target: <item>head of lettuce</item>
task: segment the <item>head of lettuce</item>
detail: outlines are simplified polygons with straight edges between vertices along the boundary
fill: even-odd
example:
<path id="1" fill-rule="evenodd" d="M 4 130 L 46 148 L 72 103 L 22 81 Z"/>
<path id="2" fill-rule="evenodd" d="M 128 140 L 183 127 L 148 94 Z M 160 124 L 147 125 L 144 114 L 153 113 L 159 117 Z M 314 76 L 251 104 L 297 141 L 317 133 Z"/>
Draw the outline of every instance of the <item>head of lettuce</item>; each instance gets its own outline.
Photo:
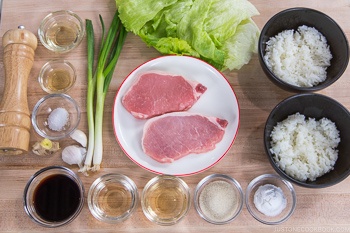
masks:
<path id="1" fill-rule="evenodd" d="M 148 46 L 152 46 L 163 54 L 168 54 L 187 55 L 197 57 L 209 63 L 221 71 L 228 69 L 230 70 L 239 69 L 250 61 L 252 53 L 256 52 L 258 38 L 260 33 L 258 28 L 251 18 L 252 16 L 260 14 L 257 10 L 251 3 L 246 0 L 116 0 L 120 18 L 126 29 L 141 37 Z"/>

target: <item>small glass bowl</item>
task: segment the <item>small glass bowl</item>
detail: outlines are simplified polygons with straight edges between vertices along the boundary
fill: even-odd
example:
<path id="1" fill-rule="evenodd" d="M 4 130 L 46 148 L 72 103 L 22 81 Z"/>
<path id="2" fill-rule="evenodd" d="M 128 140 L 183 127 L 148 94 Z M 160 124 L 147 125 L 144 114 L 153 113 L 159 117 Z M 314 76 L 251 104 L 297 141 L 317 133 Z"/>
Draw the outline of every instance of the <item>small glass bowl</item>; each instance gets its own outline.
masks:
<path id="1" fill-rule="evenodd" d="M 190 191 L 188 185 L 181 179 L 177 177 L 169 175 L 159 175 L 150 180 L 146 185 L 143 190 L 141 199 L 141 203 L 143 211 L 146 217 L 151 221 L 160 225 L 172 225 L 180 221 L 187 213 L 189 209 L 190 205 Z"/>
<path id="2" fill-rule="evenodd" d="M 87 199 L 90 212 L 97 219 L 104 222 L 109 223 L 116 223 L 121 222 L 127 219 L 133 213 L 137 206 L 138 198 L 138 192 L 137 188 L 135 184 L 131 179 L 124 175 L 120 174 L 107 174 L 100 177 L 94 181 L 90 188 Z"/>
<path id="3" fill-rule="evenodd" d="M 212 174 L 202 179 L 198 184 L 195 191 L 194 198 L 194 202 L 195 208 L 199 215 L 205 220 L 210 223 L 219 225 L 228 223 L 234 220 L 240 213 L 242 209 L 243 205 L 243 193 L 242 189 L 240 185 L 236 180 L 229 176 L 222 174 Z"/>
<path id="4" fill-rule="evenodd" d="M 38 101 L 34 107 L 32 113 L 31 119 L 33 127 L 38 134 L 43 137 L 52 140 L 59 140 L 64 138 L 70 135 L 78 127 L 80 120 L 80 109 L 78 105 L 75 100 L 71 97 L 65 94 L 49 94 Z M 57 128 L 50 127 L 48 120 L 50 115 L 53 111 L 58 109 L 62 110 L 61 108 L 65 109 L 68 114 L 68 119 L 66 124 L 61 129 L 57 130 Z"/>
<path id="5" fill-rule="evenodd" d="M 76 72 L 74 66 L 69 62 L 65 60 L 51 60 L 45 64 L 41 69 L 38 79 L 39 83 L 44 91 L 50 94 L 55 93 L 64 93 L 68 91 L 74 84 L 76 80 Z"/>
<path id="6" fill-rule="evenodd" d="M 283 179 L 279 176 L 274 174 L 265 174 L 257 177 L 251 181 L 247 187 L 246 194 L 246 198 L 245 200 L 247 208 L 250 213 L 254 218 L 262 223 L 270 225 L 275 225 L 283 223 L 291 217 L 295 209 L 296 205 L 296 194 L 293 185 L 288 181 Z M 259 187 L 266 184 L 270 184 L 280 188 L 282 190 L 287 202 L 285 207 L 279 215 L 273 216 L 268 216 L 260 212 L 256 207 L 254 203 L 254 196 Z"/>
<path id="7" fill-rule="evenodd" d="M 24 190 L 23 200 L 24 206 L 25 211 L 30 218 L 36 223 L 40 225 L 45 227 L 52 228 L 62 226 L 67 224 L 73 221 L 80 213 L 83 207 L 84 203 L 84 189 L 83 184 L 78 176 L 71 170 L 65 167 L 61 166 L 49 166 L 51 167 L 46 167 L 40 170 L 33 175 L 28 182 Z M 57 200 L 57 198 L 61 198 L 60 204 L 63 197 L 65 203 L 70 202 L 70 206 L 61 206 L 70 212 L 72 212 L 66 219 L 54 221 L 44 216 L 39 212 L 45 213 L 45 208 L 40 211 L 36 208 L 40 208 L 39 204 L 35 202 L 36 195 L 43 195 L 38 191 L 42 185 L 50 179 L 56 176 L 61 176 L 63 175 L 70 179 L 73 182 L 61 181 L 56 180 L 56 184 L 60 182 L 65 184 L 64 190 L 60 187 L 56 187 L 55 200 Z M 51 202 L 49 208 L 53 208 L 50 214 L 56 213 L 56 216 L 62 214 L 62 209 L 55 209 L 53 205 L 55 204 Z M 52 201 L 52 196 L 47 196 L 47 201 Z M 73 208 L 71 207 L 74 200 L 77 202 L 74 202 L 75 207 Z"/>
<path id="8" fill-rule="evenodd" d="M 84 37 L 85 29 L 83 20 L 76 14 L 71 11 L 62 10 L 48 14 L 42 21 L 39 27 L 38 31 L 38 35 L 41 42 L 46 48 L 54 52 L 61 53 L 69 52 L 70 51 L 78 46 Z"/>

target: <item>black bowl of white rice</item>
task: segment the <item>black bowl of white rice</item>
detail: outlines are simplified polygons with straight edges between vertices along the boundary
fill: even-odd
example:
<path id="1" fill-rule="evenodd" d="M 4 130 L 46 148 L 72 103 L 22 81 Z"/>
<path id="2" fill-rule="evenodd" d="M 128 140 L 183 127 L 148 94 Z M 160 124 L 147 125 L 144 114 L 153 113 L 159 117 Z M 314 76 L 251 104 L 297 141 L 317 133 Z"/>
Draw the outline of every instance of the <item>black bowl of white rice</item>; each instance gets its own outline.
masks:
<path id="1" fill-rule="evenodd" d="M 264 131 L 264 144 L 266 153 L 271 164 L 277 173 L 286 179 L 300 186 L 311 188 L 325 188 L 336 184 L 347 178 L 350 173 L 350 114 L 348 110 L 337 101 L 329 97 L 320 94 L 312 93 L 302 93 L 287 98 L 278 104 L 271 112 L 267 119 Z"/>
<path id="2" fill-rule="evenodd" d="M 258 45 L 259 60 L 262 68 L 267 77 L 276 85 L 287 91 L 301 93 L 317 91 L 325 88 L 329 86 L 340 78 L 346 69 L 349 62 L 349 45 L 346 36 L 340 27 L 332 18 L 321 12 L 313 9 L 305 8 L 291 8 L 278 13 L 269 20 L 262 29 Z"/>

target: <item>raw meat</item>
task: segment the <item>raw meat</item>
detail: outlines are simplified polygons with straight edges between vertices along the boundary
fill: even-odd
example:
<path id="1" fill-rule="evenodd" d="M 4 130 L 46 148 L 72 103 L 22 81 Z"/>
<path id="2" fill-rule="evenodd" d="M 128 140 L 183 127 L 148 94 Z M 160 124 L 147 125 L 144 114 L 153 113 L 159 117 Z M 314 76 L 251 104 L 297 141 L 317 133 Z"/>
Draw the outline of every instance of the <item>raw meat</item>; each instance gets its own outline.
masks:
<path id="1" fill-rule="evenodd" d="M 150 119 L 146 123 L 143 130 L 142 144 L 143 150 L 145 153 L 160 163 L 170 163 L 192 153 L 204 153 L 215 149 L 217 143 L 221 141 L 224 135 L 226 126 L 228 125 L 228 121 L 214 117 L 207 117 L 202 115 L 184 112 L 178 112 L 176 113 L 170 113 Z"/>
<path id="2" fill-rule="evenodd" d="M 187 110 L 193 106 L 201 95 L 206 91 L 206 87 L 199 83 L 187 80 L 183 77 L 178 75 L 173 75 L 150 72 L 141 75 L 138 79 L 122 98 L 122 103 L 127 110 L 129 112 L 135 117 L 139 119 L 145 119 L 171 112 L 183 111 Z"/>

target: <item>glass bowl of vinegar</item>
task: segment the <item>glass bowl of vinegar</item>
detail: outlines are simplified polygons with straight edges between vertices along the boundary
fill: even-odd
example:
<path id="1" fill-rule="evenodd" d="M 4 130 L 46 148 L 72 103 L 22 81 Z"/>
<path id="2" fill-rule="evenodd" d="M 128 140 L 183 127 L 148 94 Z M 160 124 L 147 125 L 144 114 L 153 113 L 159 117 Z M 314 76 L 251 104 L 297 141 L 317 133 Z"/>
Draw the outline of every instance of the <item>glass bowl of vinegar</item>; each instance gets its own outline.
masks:
<path id="1" fill-rule="evenodd" d="M 59 10 L 61 11 L 56 11 L 49 14 L 43 19 L 39 27 L 38 31 L 38 35 L 41 42 L 46 48 L 56 53 L 65 53 L 70 51 L 77 47 L 83 39 L 85 32 L 84 22 L 78 15 L 71 11 L 63 10 Z"/>
<path id="2" fill-rule="evenodd" d="M 175 176 L 167 175 L 159 175 L 150 180 L 143 189 L 141 201 L 142 208 L 145 215 L 149 220 L 160 225 L 172 225 L 180 221 L 187 213 L 189 209 L 190 205 L 190 191 L 188 185 L 181 179 Z"/>
<path id="3" fill-rule="evenodd" d="M 58 59 L 56 60 L 51 60 L 44 64 L 40 71 L 38 79 L 40 85 L 44 91 L 50 94 L 59 93 L 65 93 L 71 89 L 74 84 L 76 80 L 76 71 L 74 67 L 69 61 L 63 60 Z"/>
<path id="4" fill-rule="evenodd" d="M 112 174 L 107 174 L 100 177 L 94 181 L 89 190 L 88 197 L 87 199 L 90 212 L 97 219 L 103 222 L 110 223 L 116 223 L 121 222 L 129 218 L 136 208 L 138 200 L 138 190 L 136 184 L 128 177 L 124 175 L 115 173 L 110 173 Z"/>

